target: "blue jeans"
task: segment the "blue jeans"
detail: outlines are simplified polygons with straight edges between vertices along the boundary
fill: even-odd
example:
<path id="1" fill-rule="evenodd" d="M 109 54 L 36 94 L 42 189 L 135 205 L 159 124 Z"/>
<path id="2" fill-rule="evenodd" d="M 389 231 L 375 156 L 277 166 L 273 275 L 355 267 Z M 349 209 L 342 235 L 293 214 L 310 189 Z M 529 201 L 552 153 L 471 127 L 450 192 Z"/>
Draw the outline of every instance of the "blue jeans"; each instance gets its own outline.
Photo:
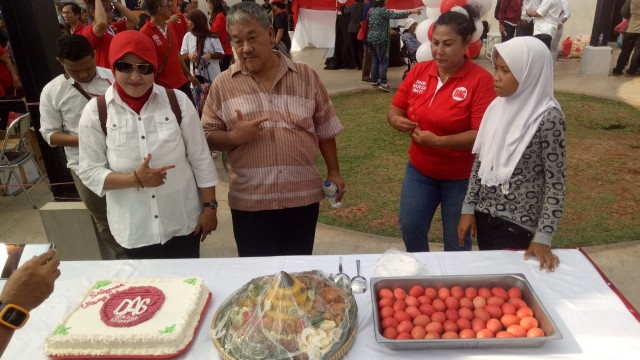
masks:
<path id="1" fill-rule="evenodd" d="M 375 44 L 368 43 L 370 53 L 372 58 L 371 77 L 371 81 L 375 83 L 379 81 L 383 84 L 387 84 L 387 69 L 389 64 L 389 60 L 387 54 L 387 41 L 383 41 Z"/>
<path id="2" fill-rule="evenodd" d="M 399 221 L 405 246 L 407 252 L 422 252 L 429 251 L 428 234 L 434 214 L 439 204 L 441 204 L 441 208 L 443 227 L 444 251 L 456 251 L 471 250 L 471 238 L 467 235 L 464 247 L 458 246 L 457 229 L 460 218 L 463 201 L 465 197 L 468 184 L 468 180 L 439 180 L 423 175 L 408 161 L 401 191 Z"/>

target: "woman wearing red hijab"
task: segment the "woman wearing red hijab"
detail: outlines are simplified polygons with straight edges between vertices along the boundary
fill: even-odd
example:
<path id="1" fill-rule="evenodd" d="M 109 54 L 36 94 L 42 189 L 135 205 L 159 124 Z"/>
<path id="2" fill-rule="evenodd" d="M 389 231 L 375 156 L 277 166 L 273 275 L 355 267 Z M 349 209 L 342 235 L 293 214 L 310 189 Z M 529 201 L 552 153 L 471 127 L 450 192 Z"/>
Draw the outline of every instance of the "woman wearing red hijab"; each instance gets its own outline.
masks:
<path id="1" fill-rule="evenodd" d="M 166 89 L 154 83 L 158 62 L 153 41 L 145 35 L 135 31 L 126 31 L 116 35 L 111 44 L 109 60 L 116 81 L 102 97 L 92 99 L 84 109 L 79 125 L 80 143 L 80 177 L 85 185 L 97 194 L 107 197 L 107 216 L 113 236 L 123 246 L 128 257 L 133 259 L 152 258 L 174 258 L 199 257 L 199 245 L 217 226 L 215 187 L 218 178 L 195 107 L 182 92 Z"/>

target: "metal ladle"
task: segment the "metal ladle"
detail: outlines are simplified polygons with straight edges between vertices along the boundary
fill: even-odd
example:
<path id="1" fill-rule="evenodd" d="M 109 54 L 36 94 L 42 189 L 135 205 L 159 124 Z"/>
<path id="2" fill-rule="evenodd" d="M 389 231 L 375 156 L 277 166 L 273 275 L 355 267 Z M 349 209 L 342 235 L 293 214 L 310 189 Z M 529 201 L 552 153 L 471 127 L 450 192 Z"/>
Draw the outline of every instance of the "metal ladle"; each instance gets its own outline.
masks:
<path id="1" fill-rule="evenodd" d="M 348 275 L 344 273 L 343 274 L 342 261 L 342 257 L 339 257 L 339 273 L 335 274 L 333 277 L 334 282 L 345 285 L 349 283 L 350 279 Z"/>
<path id="2" fill-rule="evenodd" d="M 358 259 L 356 260 L 357 272 L 357 276 L 351 279 L 350 283 L 352 291 L 355 294 L 361 294 L 366 292 L 367 290 L 367 283 L 366 278 L 360 275 L 360 260 Z"/>

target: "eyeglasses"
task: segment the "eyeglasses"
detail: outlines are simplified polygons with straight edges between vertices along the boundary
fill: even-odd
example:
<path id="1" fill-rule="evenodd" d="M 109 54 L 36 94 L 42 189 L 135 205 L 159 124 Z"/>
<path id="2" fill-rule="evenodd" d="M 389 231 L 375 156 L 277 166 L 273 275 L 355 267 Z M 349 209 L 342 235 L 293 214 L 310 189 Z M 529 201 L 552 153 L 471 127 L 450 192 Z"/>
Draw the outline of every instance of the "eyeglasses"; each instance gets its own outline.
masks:
<path id="1" fill-rule="evenodd" d="M 137 72 L 141 75 L 148 75 L 154 73 L 155 69 L 153 65 L 149 64 L 133 64 L 123 61 L 117 61 L 114 66 L 117 71 L 124 73 L 131 73 L 135 67 Z"/>

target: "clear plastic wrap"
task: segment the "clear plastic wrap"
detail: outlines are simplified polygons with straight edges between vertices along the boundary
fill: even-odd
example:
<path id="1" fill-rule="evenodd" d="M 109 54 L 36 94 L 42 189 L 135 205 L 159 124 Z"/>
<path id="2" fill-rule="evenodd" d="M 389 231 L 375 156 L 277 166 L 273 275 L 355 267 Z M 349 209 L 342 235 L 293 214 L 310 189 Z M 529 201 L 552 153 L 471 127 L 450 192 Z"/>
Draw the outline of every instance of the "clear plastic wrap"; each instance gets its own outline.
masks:
<path id="1" fill-rule="evenodd" d="M 350 289 L 334 282 L 322 272 L 311 271 L 291 274 L 284 272 L 274 275 L 255 278 L 235 292 L 221 305 L 212 322 L 211 334 L 216 346 L 225 358 L 249 360 L 254 359 L 305 359 L 314 360 L 339 358 L 350 345 L 357 327 L 357 306 Z"/>

